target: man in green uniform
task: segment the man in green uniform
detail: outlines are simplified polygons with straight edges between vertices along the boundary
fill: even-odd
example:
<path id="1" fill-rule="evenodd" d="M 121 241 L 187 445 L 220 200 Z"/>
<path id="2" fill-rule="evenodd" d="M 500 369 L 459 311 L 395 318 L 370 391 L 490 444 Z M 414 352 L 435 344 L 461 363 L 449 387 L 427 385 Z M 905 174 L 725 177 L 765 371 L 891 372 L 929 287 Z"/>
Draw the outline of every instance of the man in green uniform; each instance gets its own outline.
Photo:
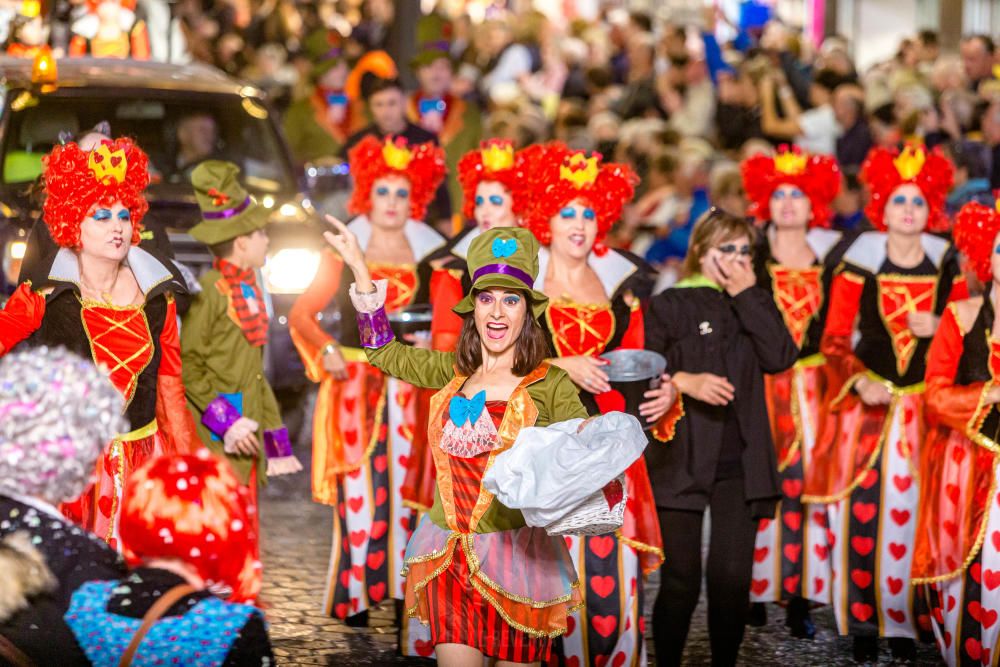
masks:
<path id="1" fill-rule="evenodd" d="M 410 121 L 437 136 L 439 142 L 445 149 L 449 175 L 447 181 L 453 210 L 461 210 L 462 191 L 457 178 L 457 163 L 464 154 L 478 147 L 482 134 L 482 122 L 480 110 L 475 104 L 454 96 L 450 93 L 454 71 L 454 63 L 450 52 L 451 26 L 444 18 L 435 13 L 421 17 L 417 27 L 417 53 L 410 63 L 421 87 L 408 98 L 407 112 Z"/>
<path id="2" fill-rule="evenodd" d="M 192 182 L 202 214 L 202 221 L 190 230 L 193 238 L 208 245 L 215 258 L 213 267 L 200 278 L 201 290 L 182 319 L 181 338 L 182 373 L 188 405 L 194 416 L 201 439 L 215 454 L 227 457 L 243 484 L 264 483 L 267 474 L 282 474 L 302 469 L 293 456 L 287 430 L 282 424 L 278 404 L 263 372 L 263 347 L 267 339 L 268 316 L 255 272 L 264 264 L 269 241 L 265 230 L 268 212 L 251 198 L 236 178 L 240 168 L 229 162 L 208 159 L 192 171 Z"/>

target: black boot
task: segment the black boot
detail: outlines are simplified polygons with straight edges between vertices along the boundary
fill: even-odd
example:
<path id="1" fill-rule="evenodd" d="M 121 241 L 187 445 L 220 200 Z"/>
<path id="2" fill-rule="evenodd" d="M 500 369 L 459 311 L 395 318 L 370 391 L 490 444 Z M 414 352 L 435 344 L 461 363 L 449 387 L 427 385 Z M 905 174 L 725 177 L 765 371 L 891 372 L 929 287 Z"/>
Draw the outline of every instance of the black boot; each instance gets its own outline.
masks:
<path id="1" fill-rule="evenodd" d="M 789 602 L 786 611 L 786 618 L 785 625 L 789 628 L 791 636 L 795 638 L 811 640 L 814 639 L 816 632 L 815 626 L 811 618 L 808 601 L 800 597 L 794 597 Z"/>
<path id="2" fill-rule="evenodd" d="M 877 664 L 879 651 L 878 638 L 871 636 L 853 636 L 853 656 L 855 661 L 862 664 Z"/>
<path id="3" fill-rule="evenodd" d="M 750 604 L 750 611 L 748 617 L 747 624 L 752 627 L 764 627 L 767 623 L 767 613 L 765 603 L 756 602 Z"/>
<path id="4" fill-rule="evenodd" d="M 361 612 L 346 618 L 344 622 L 348 627 L 361 628 L 368 627 L 369 617 L 368 609 Z"/>
<path id="5" fill-rule="evenodd" d="M 914 640 L 906 638 L 890 638 L 888 641 L 894 664 L 915 664 L 916 660 L 916 648 Z"/>

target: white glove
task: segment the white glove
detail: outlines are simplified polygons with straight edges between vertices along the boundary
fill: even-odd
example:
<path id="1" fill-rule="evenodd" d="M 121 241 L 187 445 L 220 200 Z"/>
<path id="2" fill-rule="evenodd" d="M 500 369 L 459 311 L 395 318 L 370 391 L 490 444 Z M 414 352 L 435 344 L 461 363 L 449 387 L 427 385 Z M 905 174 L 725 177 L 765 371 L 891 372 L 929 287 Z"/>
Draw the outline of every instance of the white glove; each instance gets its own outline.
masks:
<path id="1" fill-rule="evenodd" d="M 224 444 L 224 451 L 228 454 L 239 454 L 249 456 L 257 454 L 260 450 L 260 446 L 255 434 L 259 428 L 258 422 L 246 417 L 242 417 L 226 430 L 223 438 Z"/>

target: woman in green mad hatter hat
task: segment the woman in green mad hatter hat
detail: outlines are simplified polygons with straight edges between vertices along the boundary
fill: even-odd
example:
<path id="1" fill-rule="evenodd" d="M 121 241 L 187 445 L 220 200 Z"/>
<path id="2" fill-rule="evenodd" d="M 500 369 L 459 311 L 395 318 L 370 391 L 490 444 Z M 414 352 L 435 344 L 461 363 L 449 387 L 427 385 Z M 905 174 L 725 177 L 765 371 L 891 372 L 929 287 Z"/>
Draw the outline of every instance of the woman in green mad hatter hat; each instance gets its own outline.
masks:
<path id="1" fill-rule="evenodd" d="M 533 663 L 547 659 L 553 639 L 567 632 L 567 617 L 581 602 L 576 575 L 562 536 L 549 536 L 543 528 L 528 527 L 520 511 L 504 506 L 483 486 L 483 478 L 498 456 L 510 449 L 522 428 L 549 424 L 588 416 L 567 373 L 545 363 L 548 350 L 544 335 L 536 320 L 546 307 L 547 297 L 532 288 L 538 269 L 538 243 L 527 229 L 511 228 L 488 230 L 473 241 L 467 254 L 473 289 L 453 309 L 464 318 L 455 353 L 410 348 L 395 340 L 383 307 L 386 293 L 385 281 L 373 282 L 357 239 L 344 224 L 331 219 L 339 233 L 325 236 L 355 275 L 351 296 L 357 310 L 362 343 L 372 364 L 385 372 L 420 387 L 439 389 L 431 401 L 428 435 L 436 467 L 437 483 L 433 507 L 423 518 L 408 545 L 404 561 L 406 611 L 430 628 L 431 642 L 441 665 L 479 665 L 484 656 L 500 661 L 496 664 Z"/>

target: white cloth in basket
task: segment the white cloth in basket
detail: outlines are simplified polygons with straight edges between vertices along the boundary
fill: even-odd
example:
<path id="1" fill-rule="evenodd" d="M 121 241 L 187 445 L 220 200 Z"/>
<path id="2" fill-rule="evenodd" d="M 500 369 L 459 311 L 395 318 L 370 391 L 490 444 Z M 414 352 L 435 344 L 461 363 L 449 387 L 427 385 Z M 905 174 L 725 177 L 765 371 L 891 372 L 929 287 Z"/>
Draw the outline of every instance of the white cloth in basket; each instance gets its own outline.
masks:
<path id="1" fill-rule="evenodd" d="M 520 510 L 529 526 L 545 527 L 560 519 L 621 474 L 642 455 L 648 441 L 640 423 L 635 417 L 621 412 L 610 412 L 594 419 L 578 434 L 578 429 L 583 420 L 578 418 L 541 427 L 522 428 L 512 448 L 497 456 L 492 467 L 484 474 L 483 485 L 505 506 Z"/>

